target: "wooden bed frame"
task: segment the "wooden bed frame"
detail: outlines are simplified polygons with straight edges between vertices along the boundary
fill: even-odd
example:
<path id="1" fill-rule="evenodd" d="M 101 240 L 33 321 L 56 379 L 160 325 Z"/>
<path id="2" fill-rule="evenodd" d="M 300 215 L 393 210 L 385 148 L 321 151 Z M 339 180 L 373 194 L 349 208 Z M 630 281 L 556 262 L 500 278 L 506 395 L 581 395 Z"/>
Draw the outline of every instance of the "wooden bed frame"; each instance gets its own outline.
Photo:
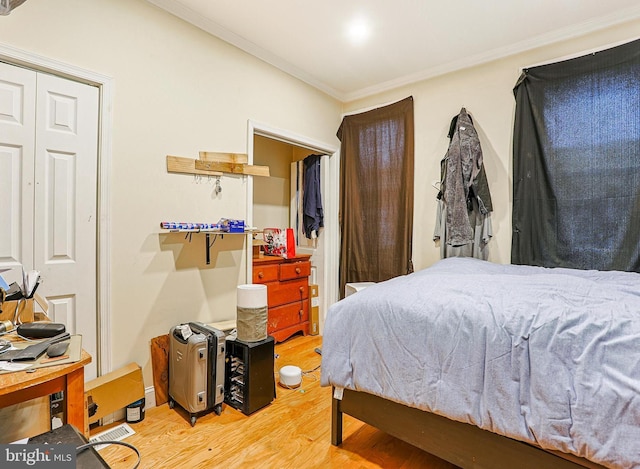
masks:
<path id="1" fill-rule="evenodd" d="M 366 393 L 344 389 L 341 399 L 337 399 L 335 388 L 332 400 L 332 422 L 331 443 L 336 446 L 342 444 L 342 428 L 343 414 L 349 415 L 453 464 L 466 469 L 511 469 L 516 467 L 520 469 L 538 469 L 543 468 L 566 469 L 605 469 L 602 466 L 569 454 L 548 451 L 538 447 L 483 430 L 476 426 L 451 420 L 432 413 L 413 408 Z"/>

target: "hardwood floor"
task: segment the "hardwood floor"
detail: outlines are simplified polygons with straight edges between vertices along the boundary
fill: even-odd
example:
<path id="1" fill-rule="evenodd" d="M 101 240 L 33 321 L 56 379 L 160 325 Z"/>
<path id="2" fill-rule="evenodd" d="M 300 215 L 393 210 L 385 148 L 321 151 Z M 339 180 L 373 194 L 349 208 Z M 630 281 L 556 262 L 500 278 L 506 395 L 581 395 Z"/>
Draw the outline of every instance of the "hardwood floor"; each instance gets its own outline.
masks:
<path id="1" fill-rule="evenodd" d="M 211 413 L 199 418 L 193 428 L 190 424 L 188 414 L 178 408 L 170 409 L 166 404 L 147 410 L 144 421 L 130 425 L 137 433 L 123 440 L 137 447 L 142 454 L 140 468 L 232 468 L 239 467 L 256 468 L 389 468 L 454 469 L 454 466 L 360 422 L 348 416 L 344 418 L 344 441 L 340 447 L 331 446 L 330 438 L 331 388 L 319 386 L 320 370 L 303 375 L 302 385 L 296 390 L 277 387 L 277 396 L 273 403 L 248 417 L 225 404 L 221 416 Z M 313 350 L 321 345 L 321 336 L 296 336 L 276 346 L 275 372 L 285 365 L 297 365 L 304 371 L 316 369 L 322 358 Z M 136 460 L 132 450 L 113 445 L 99 452 L 113 468 L 131 468 Z M 92 435 L 105 429 L 96 428 Z"/>

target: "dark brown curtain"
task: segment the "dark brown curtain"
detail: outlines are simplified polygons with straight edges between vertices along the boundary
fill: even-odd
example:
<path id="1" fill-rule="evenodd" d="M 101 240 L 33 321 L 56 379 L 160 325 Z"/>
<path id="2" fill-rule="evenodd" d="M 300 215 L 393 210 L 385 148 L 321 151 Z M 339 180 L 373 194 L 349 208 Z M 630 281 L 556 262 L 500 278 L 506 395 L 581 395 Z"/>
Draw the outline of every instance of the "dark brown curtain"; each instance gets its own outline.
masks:
<path id="1" fill-rule="evenodd" d="M 346 283 L 369 281 L 380 282 L 412 271 L 411 255 L 412 251 L 414 174 L 414 121 L 413 98 L 409 97 L 399 102 L 359 114 L 345 117 L 337 133 L 341 143 L 340 178 L 340 215 L 341 245 L 339 278 L 341 299 Z"/>

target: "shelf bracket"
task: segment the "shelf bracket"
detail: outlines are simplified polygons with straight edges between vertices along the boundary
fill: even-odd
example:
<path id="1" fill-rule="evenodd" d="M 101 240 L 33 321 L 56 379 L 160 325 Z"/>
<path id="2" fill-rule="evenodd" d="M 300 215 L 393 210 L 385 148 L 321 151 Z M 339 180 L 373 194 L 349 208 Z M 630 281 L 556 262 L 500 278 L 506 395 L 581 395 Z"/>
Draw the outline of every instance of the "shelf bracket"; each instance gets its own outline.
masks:
<path id="1" fill-rule="evenodd" d="M 205 238 L 206 246 L 206 256 L 205 254 L 206 261 L 206 265 L 210 265 L 210 246 L 211 248 L 210 241 L 210 234 L 208 233 L 206 233 L 206 240 Z"/>
<path id="2" fill-rule="evenodd" d="M 217 236 L 220 236 L 222 240 L 223 238 L 224 240 L 224 234 L 222 233 L 215 233 L 215 236 L 213 242 L 210 242 L 210 233 L 205 233 L 205 244 L 206 242 L 205 248 L 206 252 L 205 253 L 205 257 L 206 265 L 210 265 L 211 258 L 210 254 L 210 250 L 213 245 L 217 239 Z"/>

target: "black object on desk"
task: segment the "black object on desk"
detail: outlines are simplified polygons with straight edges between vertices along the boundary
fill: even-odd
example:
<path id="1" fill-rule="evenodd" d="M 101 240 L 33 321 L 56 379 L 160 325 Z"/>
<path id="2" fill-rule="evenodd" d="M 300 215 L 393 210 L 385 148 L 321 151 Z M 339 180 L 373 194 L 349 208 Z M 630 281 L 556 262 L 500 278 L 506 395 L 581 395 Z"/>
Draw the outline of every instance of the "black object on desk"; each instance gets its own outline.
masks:
<path id="1" fill-rule="evenodd" d="M 4 351 L 0 357 L 2 360 L 19 361 L 26 361 L 35 360 L 45 353 L 50 345 L 66 340 L 70 338 L 70 334 L 66 332 L 48 339 L 28 346 L 22 349 Z"/>
<path id="2" fill-rule="evenodd" d="M 86 438 L 72 425 L 66 424 L 56 429 L 28 439 L 28 444 L 62 444 L 73 445 L 77 447 L 87 443 Z M 76 464 L 76 468 L 81 469 L 102 469 L 110 467 L 98 453 L 94 448 L 89 448 L 77 454 Z"/>
<path id="3" fill-rule="evenodd" d="M 19 324 L 16 329 L 19 336 L 35 339 L 47 338 L 51 338 L 63 333 L 66 332 L 66 328 L 64 324 L 59 323 L 37 322 L 30 323 Z"/>

